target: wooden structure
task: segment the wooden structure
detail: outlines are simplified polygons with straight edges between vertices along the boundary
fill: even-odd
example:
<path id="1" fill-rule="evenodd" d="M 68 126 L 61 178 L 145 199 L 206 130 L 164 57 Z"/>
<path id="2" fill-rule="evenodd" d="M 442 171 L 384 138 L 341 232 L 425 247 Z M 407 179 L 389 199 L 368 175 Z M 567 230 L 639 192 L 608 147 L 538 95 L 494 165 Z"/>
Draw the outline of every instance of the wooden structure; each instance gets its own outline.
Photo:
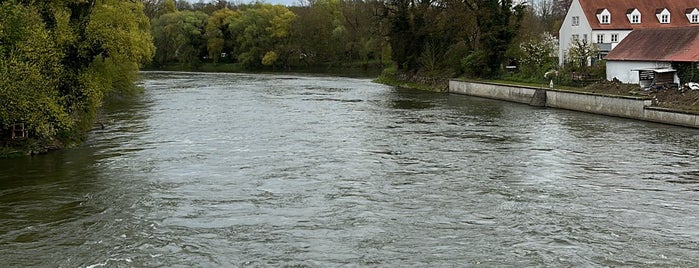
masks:
<path id="1" fill-rule="evenodd" d="M 27 131 L 25 127 L 24 123 L 17 123 L 12 125 L 11 134 L 11 138 L 14 139 L 22 139 L 27 137 Z"/>

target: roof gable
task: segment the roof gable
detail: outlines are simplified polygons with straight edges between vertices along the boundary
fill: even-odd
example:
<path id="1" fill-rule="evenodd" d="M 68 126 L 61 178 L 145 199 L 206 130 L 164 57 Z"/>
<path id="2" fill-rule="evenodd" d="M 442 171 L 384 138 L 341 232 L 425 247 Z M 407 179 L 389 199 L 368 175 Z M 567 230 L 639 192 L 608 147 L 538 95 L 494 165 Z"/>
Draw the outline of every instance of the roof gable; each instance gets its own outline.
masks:
<path id="1" fill-rule="evenodd" d="M 607 55 L 606 60 L 647 61 L 684 62 L 699 62 L 699 27 L 683 27 L 679 28 L 651 28 L 634 30 L 625 38 Z"/>
<path id="2" fill-rule="evenodd" d="M 691 9 L 699 8 L 699 0 L 577 0 L 580 4 L 590 25 L 593 30 L 630 29 L 648 28 L 669 27 L 680 27 L 696 25 L 691 23 L 686 17 L 687 11 Z M 644 18 L 654 18 L 652 19 L 645 19 L 638 23 L 632 24 L 628 18 L 629 11 L 633 11 L 634 9 L 638 10 Z M 669 23 L 661 23 L 656 17 L 658 11 L 662 12 L 665 8 L 668 10 L 672 17 Z M 609 11 L 610 15 L 609 23 L 603 23 L 598 19 L 599 13 L 605 9 Z"/>

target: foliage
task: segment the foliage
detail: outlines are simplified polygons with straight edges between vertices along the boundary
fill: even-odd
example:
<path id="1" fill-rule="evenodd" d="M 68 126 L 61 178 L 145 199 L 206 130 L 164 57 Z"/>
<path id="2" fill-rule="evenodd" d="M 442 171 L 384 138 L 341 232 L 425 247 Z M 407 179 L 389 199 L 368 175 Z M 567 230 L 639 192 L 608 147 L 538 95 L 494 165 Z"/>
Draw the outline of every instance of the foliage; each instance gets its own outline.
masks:
<path id="1" fill-rule="evenodd" d="M 149 61 L 155 51 L 149 31 L 149 23 L 140 1 L 94 0 L 69 0 L 64 1 L 3 1 L 0 5 L 0 96 L 4 103 L 0 111 L 0 128 L 5 129 L 16 123 L 24 123 L 32 137 L 45 140 L 61 137 L 75 139 L 91 127 L 96 111 L 105 95 L 114 90 L 127 90 L 132 88 L 139 64 Z"/>
<path id="2" fill-rule="evenodd" d="M 514 39 L 519 28 L 521 19 L 523 14 L 523 8 L 521 5 L 513 6 L 512 0 L 476 0 L 468 7 L 475 12 L 479 38 L 479 44 L 478 48 L 484 56 L 481 58 L 484 62 L 480 63 L 485 69 L 481 71 L 481 76 L 490 77 L 498 75 L 500 71 L 500 67 L 505 59 L 504 55 L 511 43 Z"/>
<path id="3" fill-rule="evenodd" d="M 11 124 L 26 123 L 30 131 L 41 137 L 49 137 L 56 134 L 59 130 L 73 126 L 58 90 L 59 81 L 61 74 L 60 61 L 62 54 L 53 42 L 49 32 L 44 26 L 37 9 L 32 7 L 27 7 L 14 3 L 5 2 L 0 7 L 0 43 L 2 48 L 0 60 L 0 98 L 3 102 L 3 106 L 0 110 L 0 121 L 2 129 L 9 128 Z"/>
<path id="4" fill-rule="evenodd" d="M 214 63 L 217 63 L 223 53 L 230 54 L 233 49 L 233 37 L 230 32 L 229 27 L 230 22 L 236 17 L 240 15 L 240 12 L 234 11 L 227 8 L 218 10 L 208 17 L 205 32 L 205 36 L 207 43 L 208 54 Z"/>
<path id="5" fill-rule="evenodd" d="M 183 65 L 191 62 L 232 63 L 249 70 L 282 67 L 286 69 L 307 69 L 316 66 L 339 66 L 350 62 L 382 60 L 382 65 L 391 60 L 400 71 L 424 74 L 463 74 L 474 77 L 493 77 L 501 73 L 503 64 L 522 57 L 520 43 L 531 42 L 547 31 L 557 30 L 554 25 L 563 19 L 568 2 L 564 0 L 541 0 L 530 6 L 517 4 L 510 0 L 319 0 L 301 2 L 299 6 L 286 7 L 262 3 L 238 4 L 219 0 L 206 3 L 191 4 L 185 1 L 176 1 L 176 11 L 164 12 L 167 0 L 141 0 L 147 2 L 161 13 L 153 12 L 152 29 L 157 48 L 156 62 L 160 67 L 172 64 Z M 168 19 L 195 12 L 205 14 L 206 18 L 197 20 L 196 27 L 203 35 L 182 34 L 179 38 L 174 34 L 191 22 L 185 19 Z M 538 75 L 549 66 L 547 56 L 543 68 L 526 70 L 527 75 Z M 184 50 L 198 52 L 182 54 Z"/>
<path id="6" fill-rule="evenodd" d="M 163 14 L 172 13 L 177 10 L 175 0 L 140 0 L 143 2 L 145 15 L 150 19 L 153 19 L 162 16 Z"/>
<path id="7" fill-rule="evenodd" d="M 691 82 L 699 82 L 699 64 L 695 63 L 682 63 L 678 62 L 672 64 L 673 68 L 677 70 L 677 74 L 679 78 L 681 83 L 683 84 Z"/>
<path id="8" fill-rule="evenodd" d="M 165 14 L 153 20 L 151 28 L 155 46 L 159 48 L 156 53 L 155 58 L 156 63 L 162 65 L 173 61 L 177 61 L 181 63 L 187 63 L 196 64 L 202 56 L 207 54 L 205 49 L 206 45 L 204 38 L 205 28 L 205 24 L 208 17 L 205 13 L 198 11 L 176 11 L 174 12 Z"/>
<path id="9" fill-rule="evenodd" d="M 461 63 L 464 71 L 468 76 L 484 77 L 490 74 L 485 70 L 487 69 L 485 57 L 484 53 L 481 51 L 471 51 L 466 57 L 462 59 Z"/>
<path id="10" fill-rule="evenodd" d="M 270 51 L 266 53 L 262 59 L 262 64 L 268 66 L 273 66 L 278 59 L 278 57 L 277 53 L 273 51 Z"/>
<path id="11" fill-rule="evenodd" d="M 284 46 L 290 32 L 292 24 L 297 15 L 281 5 L 257 4 L 242 11 L 239 16 L 232 16 L 229 23 L 229 30 L 234 38 L 235 47 L 237 48 L 238 58 L 239 62 L 245 66 L 250 67 L 257 67 L 263 64 L 262 59 L 268 52 L 274 51 L 277 56 L 283 58 L 288 52 Z"/>
<path id="12" fill-rule="evenodd" d="M 521 51 L 521 56 L 519 60 L 521 69 L 524 74 L 536 77 L 541 77 L 547 70 L 555 69 L 558 62 L 556 54 L 558 48 L 557 41 L 550 33 L 544 33 L 539 38 L 530 40 L 526 42 L 521 43 L 519 47 Z"/>
<path id="13" fill-rule="evenodd" d="M 445 68 L 449 71 L 453 73 L 459 73 L 464 70 L 461 65 L 462 59 L 469 55 L 470 50 L 468 46 L 465 41 L 461 41 L 457 43 L 450 46 L 446 51 L 444 57 L 443 63 Z"/>
<path id="14" fill-rule="evenodd" d="M 599 50 L 596 45 L 590 42 L 586 39 L 574 39 L 569 51 L 567 60 L 573 67 L 584 71 L 591 63 L 591 59 L 599 54 Z"/>

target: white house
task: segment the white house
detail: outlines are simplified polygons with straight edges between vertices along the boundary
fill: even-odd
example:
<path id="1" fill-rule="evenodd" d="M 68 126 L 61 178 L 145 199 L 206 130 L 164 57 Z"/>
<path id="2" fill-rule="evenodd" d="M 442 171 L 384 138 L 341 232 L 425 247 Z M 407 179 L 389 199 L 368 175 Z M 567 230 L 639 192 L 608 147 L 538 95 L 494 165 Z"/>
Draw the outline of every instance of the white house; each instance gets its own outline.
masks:
<path id="1" fill-rule="evenodd" d="M 600 59 L 611 51 L 635 29 L 656 28 L 668 28 L 694 26 L 699 26 L 699 0 L 597 0 L 573 0 L 559 31 L 559 64 L 563 65 L 566 61 L 567 56 L 574 39 L 584 39 L 592 43 L 596 43 L 600 50 Z"/>
<path id="2" fill-rule="evenodd" d="M 670 83 L 680 84 L 688 81 L 680 81 L 673 67 L 672 63 L 699 63 L 699 27 L 679 27 L 675 28 L 650 28 L 634 30 L 613 50 L 606 56 L 607 80 L 617 79 L 625 83 L 640 83 L 642 87 L 647 87 L 653 84 Z"/>

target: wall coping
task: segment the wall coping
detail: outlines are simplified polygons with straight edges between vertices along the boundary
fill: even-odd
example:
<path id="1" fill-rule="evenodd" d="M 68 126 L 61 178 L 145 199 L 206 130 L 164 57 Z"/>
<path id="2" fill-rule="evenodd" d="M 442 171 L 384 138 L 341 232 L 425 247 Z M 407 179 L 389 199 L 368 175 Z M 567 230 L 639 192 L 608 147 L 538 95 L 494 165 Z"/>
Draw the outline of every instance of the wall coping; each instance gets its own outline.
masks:
<path id="1" fill-rule="evenodd" d="M 691 115 L 699 115 L 699 112 L 682 110 L 668 108 L 653 106 L 646 106 L 645 109 L 648 110 L 653 110 L 667 112 L 677 113 Z"/>
<path id="2" fill-rule="evenodd" d="M 598 93 L 582 91 L 578 91 L 561 89 L 552 89 L 544 87 L 538 87 L 512 84 L 493 82 L 479 81 L 467 80 L 451 79 L 450 81 L 460 82 L 464 82 L 482 84 L 501 86 L 505 86 L 522 88 L 535 89 L 539 90 L 542 89 L 549 91 L 576 94 L 594 96 L 600 96 L 614 98 L 622 99 L 639 100 L 650 100 L 650 97 L 640 96 L 628 96 L 609 94 Z"/>
<path id="3" fill-rule="evenodd" d="M 594 97 L 634 101 L 633 108 L 642 114 L 634 116 L 628 114 L 616 113 L 605 113 L 595 112 L 583 109 L 570 108 L 554 106 L 545 106 L 550 107 L 573 110 L 584 112 L 613 116 L 667 124 L 693 128 L 699 128 L 699 111 L 691 111 L 675 109 L 653 106 L 649 106 L 651 97 L 640 97 L 613 95 L 609 95 L 589 92 L 581 92 L 568 90 L 554 89 L 550 89 L 539 87 L 516 85 L 502 83 L 462 80 L 450 79 L 450 92 L 451 90 L 451 82 L 458 83 L 481 85 L 488 85 L 505 88 L 516 88 L 534 90 L 543 90 L 547 92 L 557 92 L 562 94 L 579 95 Z M 687 123 L 683 121 L 658 119 L 648 114 L 653 111 L 693 117 L 692 121 L 697 121 L 694 123 Z M 508 100 L 514 102 L 520 102 L 513 100 Z M 620 105 L 626 108 L 627 105 Z M 644 103 L 637 103 L 641 101 Z"/>

